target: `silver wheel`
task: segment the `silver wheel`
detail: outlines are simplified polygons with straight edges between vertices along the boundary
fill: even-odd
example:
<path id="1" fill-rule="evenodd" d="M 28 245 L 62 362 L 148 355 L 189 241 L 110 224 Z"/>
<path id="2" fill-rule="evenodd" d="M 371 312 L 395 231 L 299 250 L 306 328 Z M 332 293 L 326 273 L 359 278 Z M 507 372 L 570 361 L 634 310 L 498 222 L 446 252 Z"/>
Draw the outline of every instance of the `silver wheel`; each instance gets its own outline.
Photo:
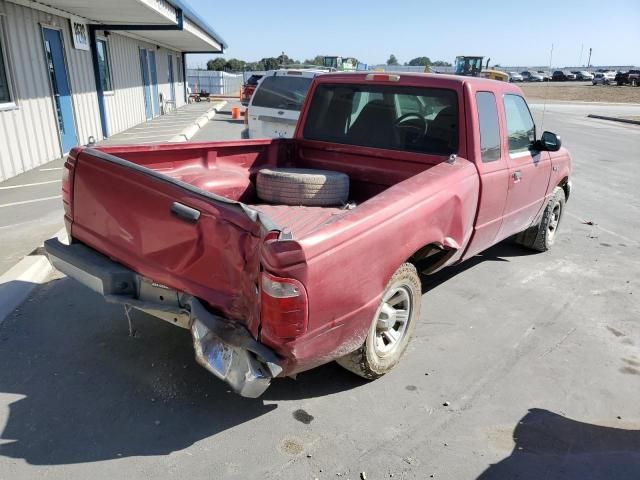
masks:
<path id="1" fill-rule="evenodd" d="M 551 216 L 548 226 L 548 235 L 549 243 L 552 243 L 559 223 L 562 211 L 562 206 L 560 202 L 557 202 L 554 207 Z"/>
<path id="2" fill-rule="evenodd" d="M 397 365 L 408 345 L 420 314 L 421 300 L 421 282 L 414 265 L 405 262 L 396 270 L 382 294 L 380 303 L 373 316 L 363 344 L 356 350 L 336 360 L 338 364 L 358 375 L 368 379 L 375 379 L 387 373 Z"/>
<path id="3" fill-rule="evenodd" d="M 377 313 L 376 332 L 374 347 L 376 353 L 381 357 L 383 357 L 393 353 L 402 342 L 407 331 L 407 328 L 411 318 L 411 312 L 413 304 L 410 291 L 406 287 L 402 286 L 393 288 L 386 292 Z"/>

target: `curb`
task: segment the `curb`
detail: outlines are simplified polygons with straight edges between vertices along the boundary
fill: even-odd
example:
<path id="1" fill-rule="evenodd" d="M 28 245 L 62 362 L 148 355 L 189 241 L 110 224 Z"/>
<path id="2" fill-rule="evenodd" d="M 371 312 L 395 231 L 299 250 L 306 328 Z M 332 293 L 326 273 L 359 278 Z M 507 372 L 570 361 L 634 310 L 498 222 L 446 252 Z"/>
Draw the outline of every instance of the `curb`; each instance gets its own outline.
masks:
<path id="1" fill-rule="evenodd" d="M 640 121 L 636 120 L 632 120 L 621 118 L 605 116 L 592 114 L 590 114 L 586 116 L 590 118 L 599 119 L 613 121 L 623 123 L 638 125 L 640 125 Z"/>
<path id="2" fill-rule="evenodd" d="M 221 101 L 195 120 L 194 124 L 190 125 L 177 134 L 170 138 L 167 142 L 186 142 L 196 134 L 198 130 L 202 128 L 211 120 L 215 117 L 216 113 L 226 106 L 227 101 Z"/>
<path id="3" fill-rule="evenodd" d="M 54 269 L 45 255 L 36 254 L 26 256 L 9 270 L 0 276 L 0 324 L 18 307 L 24 302 L 35 287 L 42 284 Z M 67 237 L 66 230 L 63 228 L 54 235 L 66 244 L 68 242 Z"/>

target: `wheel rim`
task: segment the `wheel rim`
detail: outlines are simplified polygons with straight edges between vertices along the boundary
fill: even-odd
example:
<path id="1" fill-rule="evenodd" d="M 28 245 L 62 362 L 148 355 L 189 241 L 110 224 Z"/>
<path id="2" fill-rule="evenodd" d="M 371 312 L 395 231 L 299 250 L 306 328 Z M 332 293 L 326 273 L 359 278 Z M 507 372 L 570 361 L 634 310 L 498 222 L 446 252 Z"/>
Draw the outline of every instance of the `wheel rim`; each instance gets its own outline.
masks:
<path id="1" fill-rule="evenodd" d="M 377 354 L 382 357 L 389 355 L 395 351 L 402 342 L 406 334 L 409 323 L 411 320 L 412 306 L 412 298 L 410 290 L 402 285 L 389 290 L 384 296 L 377 313 L 375 339 L 374 347 Z"/>
<path id="2" fill-rule="evenodd" d="M 551 216 L 551 219 L 547 227 L 548 231 L 548 235 L 549 241 L 553 241 L 556 232 L 559 224 L 562 209 L 561 205 L 558 201 L 554 206 Z"/>

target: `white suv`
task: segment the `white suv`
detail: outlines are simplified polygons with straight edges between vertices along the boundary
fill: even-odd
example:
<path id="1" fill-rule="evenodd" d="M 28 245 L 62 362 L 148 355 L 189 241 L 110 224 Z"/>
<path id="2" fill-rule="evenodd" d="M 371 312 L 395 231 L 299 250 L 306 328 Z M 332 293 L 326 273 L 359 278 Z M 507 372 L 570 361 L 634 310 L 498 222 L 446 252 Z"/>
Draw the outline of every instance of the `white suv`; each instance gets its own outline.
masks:
<path id="1" fill-rule="evenodd" d="M 267 72 L 261 80 L 252 96 L 247 110 L 248 126 L 248 138 L 289 138 L 293 136 L 300 113 L 300 109 L 305 98 L 312 79 L 319 74 L 325 73 L 329 70 L 307 69 L 284 69 Z"/>

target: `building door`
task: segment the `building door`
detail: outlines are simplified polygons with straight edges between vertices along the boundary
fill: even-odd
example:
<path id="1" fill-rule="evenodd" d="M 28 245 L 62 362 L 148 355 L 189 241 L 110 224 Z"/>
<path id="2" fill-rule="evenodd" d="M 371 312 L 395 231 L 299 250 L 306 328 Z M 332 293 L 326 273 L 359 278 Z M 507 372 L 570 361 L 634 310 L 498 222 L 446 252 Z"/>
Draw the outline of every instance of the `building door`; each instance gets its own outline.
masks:
<path id="1" fill-rule="evenodd" d="M 160 113 L 159 103 L 158 86 L 157 74 L 156 61 L 155 51 L 149 49 L 148 53 L 150 72 L 150 76 L 152 91 L 153 108 L 154 110 L 153 115 L 157 117 Z"/>
<path id="2" fill-rule="evenodd" d="M 150 120 L 153 116 L 153 115 L 150 84 L 148 63 L 147 56 L 147 50 L 140 48 L 140 59 L 142 76 L 143 84 L 143 88 L 145 107 L 145 115 L 147 120 Z"/>
<path id="3" fill-rule="evenodd" d="M 176 101 L 175 90 L 174 76 L 173 63 L 173 58 L 171 54 L 168 54 L 168 80 L 170 88 L 170 93 L 171 97 L 170 100 L 174 102 Z"/>
<path id="4" fill-rule="evenodd" d="M 43 36 L 46 60 L 53 94 L 61 146 L 62 152 L 64 154 L 70 151 L 78 143 L 76 134 L 73 107 L 64 54 L 61 32 L 50 28 L 43 28 Z"/>

